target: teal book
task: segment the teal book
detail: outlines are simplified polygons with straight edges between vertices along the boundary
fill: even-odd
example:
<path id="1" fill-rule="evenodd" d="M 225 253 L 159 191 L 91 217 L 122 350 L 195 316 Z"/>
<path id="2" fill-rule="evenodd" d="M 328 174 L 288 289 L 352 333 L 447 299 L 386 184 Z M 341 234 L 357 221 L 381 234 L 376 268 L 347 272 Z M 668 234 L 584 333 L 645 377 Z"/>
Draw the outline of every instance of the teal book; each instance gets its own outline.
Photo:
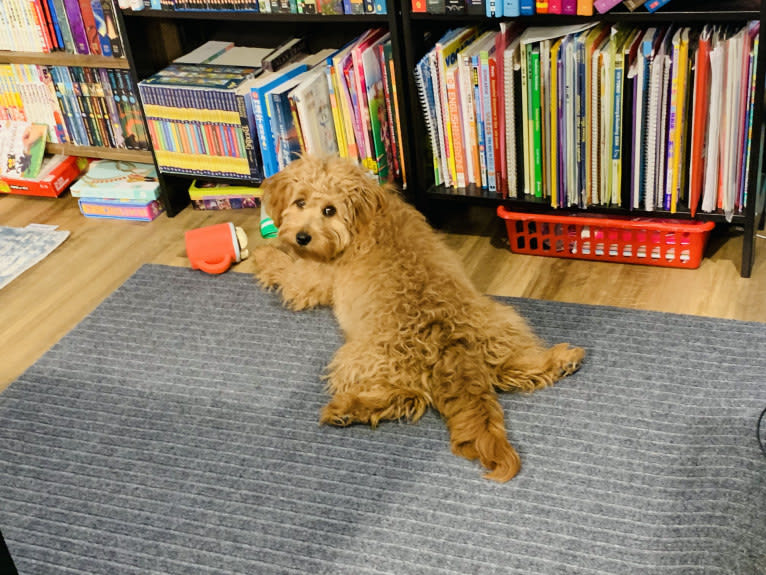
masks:
<path id="1" fill-rule="evenodd" d="M 154 165 L 127 161 L 97 160 L 91 163 L 86 173 L 70 187 L 72 197 L 89 198 L 102 198 L 132 200 L 153 200 L 159 197 L 159 182 Z"/>

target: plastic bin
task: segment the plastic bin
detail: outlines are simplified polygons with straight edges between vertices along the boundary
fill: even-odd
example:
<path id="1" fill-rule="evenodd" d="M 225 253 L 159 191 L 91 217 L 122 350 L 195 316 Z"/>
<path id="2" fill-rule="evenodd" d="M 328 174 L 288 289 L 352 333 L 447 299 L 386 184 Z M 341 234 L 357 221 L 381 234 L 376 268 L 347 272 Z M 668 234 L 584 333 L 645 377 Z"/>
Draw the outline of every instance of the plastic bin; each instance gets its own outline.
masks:
<path id="1" fill-rule="evenodd" d="M 622 216 L 596 217 L 583 214 L 556 215 L 545 213 L 521 213 L 508 211 L 500 205 L 496 213 L 505 220 L 511 251 L 515 253 L 601 261 L 694 269 L 699 267 L 710 232 L 714 226 L 713 222 Z"/>

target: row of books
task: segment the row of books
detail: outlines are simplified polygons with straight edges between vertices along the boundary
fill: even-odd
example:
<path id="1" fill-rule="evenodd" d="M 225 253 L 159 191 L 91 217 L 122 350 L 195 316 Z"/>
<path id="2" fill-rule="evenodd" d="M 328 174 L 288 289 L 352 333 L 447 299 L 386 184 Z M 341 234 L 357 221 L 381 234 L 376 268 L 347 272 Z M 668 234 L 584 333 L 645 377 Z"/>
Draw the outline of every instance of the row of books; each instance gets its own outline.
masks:
<path id="1" fill-rule="evenodd" d="M 411 8 L 414 13 L 447 14 L 465 14 L 492 17 L 508 17 L 529 16 L 537 14 L 573 15 L 590 16 L 594 14 L 594 9 L 600 13 L 606 13 L 622 3 L 632 12 L 642 6 L 653 13 L 671 0 L 579 0 L 411 0 Z"/>
<path id="2" fill-rule="evenodd" d="M 149 150 L 149 142 L 143 122 L 139 103 L 128 70 L 83 67 L 49 66 L 26 64 L 0 65 L 0 121 L 8 120 L 27 121 L 48 126 L 48 141 L 56 143 L 71 143 L 77 145 Z"/>
<path id="3" fill-rule="evenodd" d="M 180 11 L 245 11 L 259 13 L 343 15 L 387 14 L 387 5 L 386 0 L 119 0 L 119 5 L 121 9 L 137 11 L 146 9 Z"/>
<path id="4" fill-rule="evenodd" d="M 63 51 L 79 54 L 92 54 L 110 57 L 123 57 L 124 53 L 120 38 L 113 0 L 4 0 L 0 5 L 0 50 L 39 52 Z"/>
<path id="5" fill-rule="evenodd" d="M 677 211 L 680 205 L 687 205 L 692 212 L 722 210 L 727 216 L 744 208 L 748 184 L 758 22 L 741 27 L 651 27 L 646 29 L 591 23 L 561 27 L 531 27 L 502 23 L 499 30 L 480 33 L 472 27 L 450 30 L 418 64 L 415 73 L 432 150 L 435 184 L 458 189 L 474 186 L 503 196 L 523 194 L 547 200 L 555 207 L 603 205 L 622 205 L 633 209 Z"/>
<path id="6" fill-rule="evenodd" d="M 162 171 L 207 177 L 218 176 L 258 181 L 279 171 L 301 153 L 338 153 L 362 163 L 383 180 L 394 178 L 404 179 L 399 125 L 393 77 L 393 62 L 390 35 L 381 29 L 370 29 L 341 50 L 329 49 L 311 54 L 295 54 L 288 60 L 268 60 L 272 70 L 204 64 L 175 63 L 138 84 L 158 165 Z"/>

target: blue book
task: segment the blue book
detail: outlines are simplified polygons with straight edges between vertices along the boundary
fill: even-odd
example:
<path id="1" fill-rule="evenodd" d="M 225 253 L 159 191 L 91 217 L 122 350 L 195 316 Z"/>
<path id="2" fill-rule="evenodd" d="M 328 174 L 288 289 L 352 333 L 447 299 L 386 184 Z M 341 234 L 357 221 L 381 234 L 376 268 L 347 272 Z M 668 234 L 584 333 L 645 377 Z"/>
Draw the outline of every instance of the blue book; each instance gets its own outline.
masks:
<path id="1" fill-rule="evenodd" d="M 59 48 L 65 48 L 65 44 L 58 19 L 59 18 L 53 0 L 46 0 L 46 4 L 47 4 L 50 15 L 51 21 L 56 37 L 56 42 Z"/>
<path id="2" fill-rule="evenodd" d="M 486 17 L 501 17 L 505 14 L 503 12 L 504 4 L 504 0 L 486 0 L 485 4 L 486 6 Z"/>
<path id="3" fill-rule="evenodd" d="M 111 40 L 107 32 L 107 26 L 104 12 L 100 0 L 91 0 L 91 7 L 96 24 L 96 28 L 102 55 L 108 57 L 113 57 Z"/>
<path id="4" fill-rule="evenodd" d="M 301 152 L 301 146 L 297 127 L 294 121 L 290 100 L 290 93 L 306 78 L 302 75 L 297 75 L 267 93 L 270 103 L 270 120 L 279 170 L 283 169 L 299 156 Z"/>
<path id="5" fill-rule="evenodd" d="M 660 8 L 670 2 L 670 0 L 648 0 L 645 4 L 646 9 L 651 13 L 656 12 Z"/>
<path id="6" fill-rule="evenodd" d="M 535 15 L 535 0 L 520 0 L 520 15 Z"/>
<path id="7" fill-rule="evenodd" d="M 273 175 L 279 171 L 278 162 L 270 120 L 270 107 L 267 96 L 268 92 L 299 74 L 308 70 L 308 65 L 300 63 L 293 63 L 274 73 L 263 75 L 255 80 L 254 85 L 251 89 L 251 95 L 255 120 L 262 158 L 263 169 L 265 178 Z"/>
<path id="8" fill-rule="evenodd" d="M 521 14 L 520 9 L 520 0 L 504 0 L 503 11 L 503 17 L 516 17 Z"/>

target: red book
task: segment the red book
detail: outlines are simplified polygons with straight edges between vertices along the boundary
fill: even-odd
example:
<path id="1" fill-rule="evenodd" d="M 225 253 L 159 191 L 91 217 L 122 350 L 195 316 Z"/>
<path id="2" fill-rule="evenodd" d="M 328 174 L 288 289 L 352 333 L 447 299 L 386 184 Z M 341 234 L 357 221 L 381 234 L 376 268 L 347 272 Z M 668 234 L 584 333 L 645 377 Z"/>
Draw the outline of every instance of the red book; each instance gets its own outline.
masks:
<path id="1" fill-rule="evenodd" d="M 549 0 L 548 5 L 548 13 L 553 14 L 562 14 L 562 0 Z"/>
<path id="2" fill-rule="evenodd" d="M 100 55 L 101 53 L 101 47 L 94 15 L 91 7 L 90 0 L 79 0 L 79 4 L 82 21 L 84 26 L 89 48 L 91 54 Z"/>
<path id="3" fill-rule="evenodd" d="M 426 6 L 426 0 L 411 0 L 412 13 L 424 13 L 427 11 Z"/>
<path id="4" fill-rule="evenodd" d="M 693 99 L 691 147 L 690 178 L 689 198 L 691 217 L 695 216 L 702 192 L 703 187 L 705 159 L 704 146 L 707 130 L 707 123 L 709 102 L 710 80 L 710 38 L 709 29 L 705 29 L 700 37 L 696 57 Z"/>

